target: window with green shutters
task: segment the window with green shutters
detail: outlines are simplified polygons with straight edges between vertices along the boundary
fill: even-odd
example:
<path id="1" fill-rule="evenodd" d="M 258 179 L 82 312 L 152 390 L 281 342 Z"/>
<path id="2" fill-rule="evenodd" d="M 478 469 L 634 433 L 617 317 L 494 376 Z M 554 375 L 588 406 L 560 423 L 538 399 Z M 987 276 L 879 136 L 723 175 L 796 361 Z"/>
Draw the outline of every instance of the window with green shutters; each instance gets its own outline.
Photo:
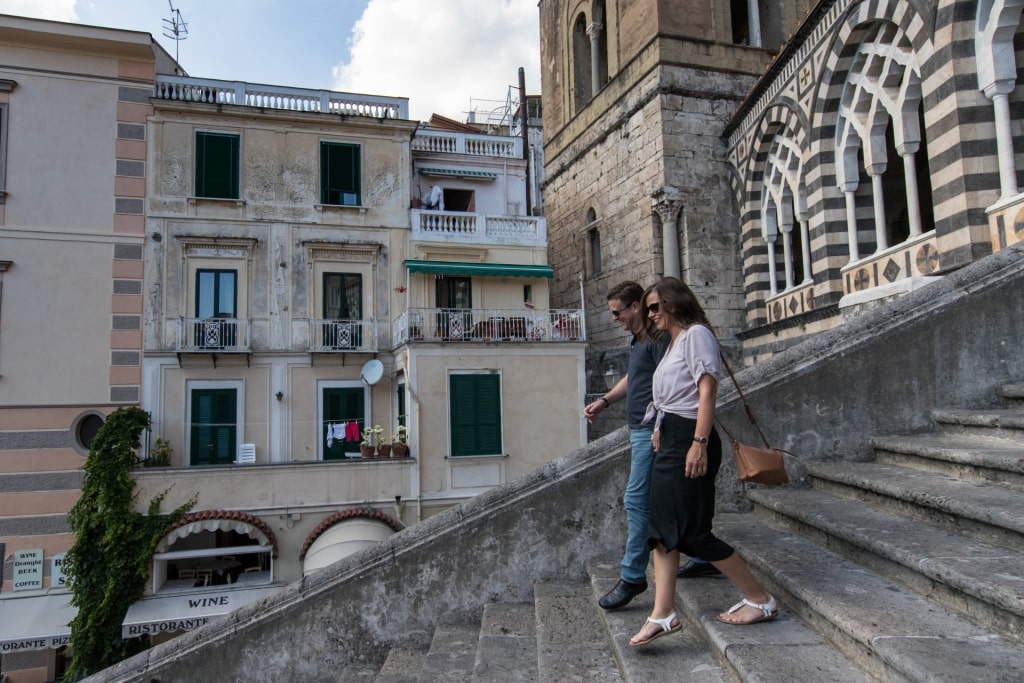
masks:
<path id="1" fill-rule="evenodd" d="M 350 457 L 358 457 L 360 452 L 359 446 L 365 418 L 365 401 L 366 393 L 363 388 L 343 387 L 324 387 L 322 391 L 323 424 L 321 430 L 323 441 L 323 460 L 335 460 Z M 346 439 L 344 426 L 351 421 L 359 422 L 358 435 L 355 439 Z"/>
<path id="2" fill-rule="evenodd" d="M 358 145 L 330 142 L 321 142 L 320 153 L 320 162 L 321 204 L 332 205 L 359 206 L 361 202 L 360 189 L 360 149 Z"/>
<path id="3" fill-rule="evenodd" d="M 493 373 L 455 374 L 449 376 L 450 426 L 452 456 L 502 455 L 501 396 L 500 375 Z"/>
<path id="4" fill-rule="evenodd" d="M 193 389 L 191 393 L 190 450 L 190 461 L 192 465 L 213 465 L 234 463 L 236 456 L 237 434 L 237 390 L 232 388 L 213 388 L 209 389 Z"/>
<path id="5" fill-rule="evenodd" d="M 217 133 L 197 131 L 195 157 L 196 162 L 195 175 L 195 196 L 205 198 L 239 199 L 239 164 L 240 136 L 236 134 Z"/>

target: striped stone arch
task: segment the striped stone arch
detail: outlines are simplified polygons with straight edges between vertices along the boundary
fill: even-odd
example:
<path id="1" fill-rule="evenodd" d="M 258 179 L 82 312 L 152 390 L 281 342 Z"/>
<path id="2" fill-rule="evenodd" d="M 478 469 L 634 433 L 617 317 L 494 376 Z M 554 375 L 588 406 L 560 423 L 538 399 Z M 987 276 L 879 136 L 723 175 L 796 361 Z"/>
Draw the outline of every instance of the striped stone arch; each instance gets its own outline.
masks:
<path id="1" fill-rule="evenodd" d="M 840 102 L 847 83 L 847 77 L 860 45 L 872 32 L 876 23 L 882 21 L 893 23 L 907 39 L 921 62 L 932 54 L 931 35 L 926 28 L 932 24 L 925 21 L 915 8 L 915 3 L 909 3 L 904 0 L 867 0 L 852 5 L 840 21 L 823 64 L 812 106 L 813 116 L 812 122 L 815 139 L 812 144 L 821 150 L 829 152 L 833 151 Z"/>
<path id="2" fill-rule="evenodd" d="M 938 87 L 938 83 L 927 84 L 921 79 L 922 65 L 935 54 L 930 29 L 935 28 L 936 9 L 903 0 L 868 0 L 850 5 L 837 22 L 824 58 L 813 105 L 813 147 L 820 162 L 816 175 L 820 184 L 816 198 L 822 209 L 814 218 L 832 255 L 824 266 L 829 280 L 837 278 L 843 265 L 887 240 L 884 216 L 876 221 L 873 192 L 867 170 L 877 172 L 903 160 L 887 158 L 885 130 L 892 120 L 895 144 L 909 165 L 924 135 L 919 125 L 918 110 L 928 87 Z M 918 203 L 908 197 L 906 208 L 913 231 L 920 231 Z M 858 162 L 858 152 L 863 156 L 863 169 Z M 880 69 L 887 78 L 875 78 Z M 929 156 L 934 157 L 937 150 L 928 148 Z M 825 201 L 846 196 L 846 201 Z"/>
<path id="3" fill-rule="evenodd" d="M 748 323 L 755 325 L 768 321 L 764 306 L 765 298 L 774 292 L 770 274 L 775 271 L 769 262 L 769 248 L 765 233 L 771 231 L 764 221 L 764 202 L 768 200 L 768 189 L 764 185 L 768 173 L 769 180 L 777 183 L 780 169 L 775 168 L 780 152 L 799 167 L 792 170 L 796 177 L 790 179 L 799 188 L 798 192 L 806 206 L 805 164 L 810 157 L 808 120 L 805 114 L 794 101 L 780 99 L 766 110 L 746 140 L 750 148 L 740 173 L 743 178 L 741 192 L 737 193 L 740 216 L 744 280 Z"/>

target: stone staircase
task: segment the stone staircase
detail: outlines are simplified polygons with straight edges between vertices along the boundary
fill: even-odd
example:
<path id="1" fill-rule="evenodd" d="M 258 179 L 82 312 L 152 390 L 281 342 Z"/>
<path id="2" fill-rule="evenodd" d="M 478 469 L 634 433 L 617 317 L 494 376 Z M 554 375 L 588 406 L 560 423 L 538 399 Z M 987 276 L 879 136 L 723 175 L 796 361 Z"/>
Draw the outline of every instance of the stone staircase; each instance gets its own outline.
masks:
<path id="1" fill-rule="evenodd" d="M 1002 391 L 1010 407 L 1000 410 L 934 412 L 937 433 L 873 439 L 875 462 L 819 461 L 805 463 L 812 488 L 749 489 L 755 514 L 717 514 L 716 531 L 736 547 L 779 599 L 783 610 L 777 621 L 747 628 L 718 624 L 715 615 L 739 599 L 734 588 L 722 577 L 678 581 L 677 602 L 685 629 L 642 649 L 631 648 L 627 643 L 651 609 L 652 590 L 623 609 L 604 613 L 595 602 L 618 579 L 616 562 L 588 566 L 589 581 L 537 582 L 532 604 L 488 603 L 477 621 L 437 627 L 427 649 L 393 648 L 382 663 L 347 667 L 336 680 L 399 683 L 454 681 L 493 682 L 622 682 L 661 681 L 788 683 L 899 681 L 1024 682 L 1024 385 L 1008 385 Z"/>

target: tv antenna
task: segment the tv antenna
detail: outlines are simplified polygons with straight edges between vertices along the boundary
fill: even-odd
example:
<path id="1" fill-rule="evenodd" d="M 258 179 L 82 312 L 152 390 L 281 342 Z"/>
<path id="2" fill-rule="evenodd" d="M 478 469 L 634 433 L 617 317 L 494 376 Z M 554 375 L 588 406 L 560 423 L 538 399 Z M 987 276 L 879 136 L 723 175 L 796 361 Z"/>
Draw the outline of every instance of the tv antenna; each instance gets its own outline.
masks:
<path id="1" fill-rule="evenodd" d="M 174 8 L 171 0 L 168 1 L 171 13 L 170 19 L 163 19 L 164 36 L 175 41 L 175 61 L 178 61 L 180 41 L 185 40 L 188 34 L 188 27 L 179 10 Z"/>

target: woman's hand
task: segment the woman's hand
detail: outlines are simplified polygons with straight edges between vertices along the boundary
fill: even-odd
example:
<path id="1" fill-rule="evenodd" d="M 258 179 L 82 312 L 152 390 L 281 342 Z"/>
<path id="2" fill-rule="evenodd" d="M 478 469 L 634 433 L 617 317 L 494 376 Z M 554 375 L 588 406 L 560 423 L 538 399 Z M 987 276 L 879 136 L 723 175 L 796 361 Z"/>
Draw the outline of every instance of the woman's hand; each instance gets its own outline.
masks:
<path id="1" fill-rule="evenodd" d="M 654 430 L 652 434 L 652 447 L 655 452 L 659 451 L 660 441 L 660 434 L 658 430 Z"/>
<path id="2" fill-rule="evenodd" d="M 707 446 L 694 442 L 688 452 L 686 457 L 685 472 L 686 477 L 691 478 L 697 478 L 703 476 L 707 473 L 708 459 L 707 450 Z"/>

